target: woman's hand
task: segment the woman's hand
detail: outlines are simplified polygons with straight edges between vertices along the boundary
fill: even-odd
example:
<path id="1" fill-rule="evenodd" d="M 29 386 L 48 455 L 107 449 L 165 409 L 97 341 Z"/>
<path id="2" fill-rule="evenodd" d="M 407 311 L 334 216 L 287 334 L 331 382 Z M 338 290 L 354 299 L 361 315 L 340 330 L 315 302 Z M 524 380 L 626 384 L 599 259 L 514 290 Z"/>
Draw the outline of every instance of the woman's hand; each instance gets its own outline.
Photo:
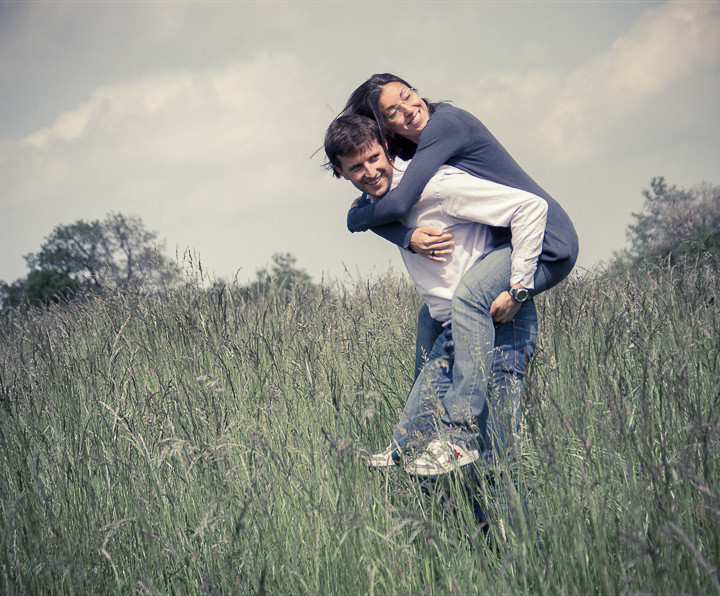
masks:
<path id="1" fill-rule="evenodd" d="M 434 228 L 417 228 L 412 235 L 410 243 L 410 249 L 414 252 L 435 261 L 443 262 L 447 259 L 443 257 L 452 253 L 454 244 L 453 235 Z"/>

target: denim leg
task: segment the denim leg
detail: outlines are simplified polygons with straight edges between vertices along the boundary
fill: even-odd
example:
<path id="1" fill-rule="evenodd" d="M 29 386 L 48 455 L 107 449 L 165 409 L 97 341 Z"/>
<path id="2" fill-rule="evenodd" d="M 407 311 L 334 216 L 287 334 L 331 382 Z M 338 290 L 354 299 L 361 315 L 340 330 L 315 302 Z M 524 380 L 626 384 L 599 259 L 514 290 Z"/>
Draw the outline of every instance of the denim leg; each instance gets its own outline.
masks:
<path id="1" fill-rule="evenodd" d="M 538 320 L 534 301 L 525 302 L 511 322 L 496 326 L 495 348 L 492 367 L 493 371 L 490 397 L 488 401 L 488 418 L 484 429 L 480 428 L 484 446 L 492 448 L 492 452 L 501 455 L 512 448 L 512 436 L 519 431 L 524 379 L 528 366 L 536 347 L 538 328 Z"/>
<path id="2" fill-rule="evenodd" d="M 437 424 L 444 412 L 442 408 L 442 399 L 452 383 L 452 338 L 450 328 L 443 331 L 437 338 L 427 360 L 420 374 L 416 379 L 406 401 L 401 418 L 394 433 L 392 443 L 396 450 L 402 450 L 406 448 L 411 440 L 428 441 L 428 437 L 437 436 Z"/>
<path id="3" fill-rule="evenodd" d="M 416 342 L 415 379 L 417 379 L 424 365 L 427 361 L 437 339 L 443 331 L 442 323 L 432 318 L 425 303 L 421 308 L 418 314 L 418 320 Z"/>
<path id="4" fill-rule="evenodd" d="M 444 398 L 446 414 L 443 418 L 443 423 L 453 439 L 472 445 L 479 437 L 478 421 L 482 427 L 487 417 L 487 403 L 488 385 L 492 368 L 493 350 L 495 339 L 495 325 L 489 313 L 490 306 L 497 296 L 509 288 L 511 246 L 507 245 L 497 249 L 473 265 L 465 274 L 455 293 L 452 303 L 452 333 L 455 344 L 455 355 L 452 376 L 453 381 Z"/>

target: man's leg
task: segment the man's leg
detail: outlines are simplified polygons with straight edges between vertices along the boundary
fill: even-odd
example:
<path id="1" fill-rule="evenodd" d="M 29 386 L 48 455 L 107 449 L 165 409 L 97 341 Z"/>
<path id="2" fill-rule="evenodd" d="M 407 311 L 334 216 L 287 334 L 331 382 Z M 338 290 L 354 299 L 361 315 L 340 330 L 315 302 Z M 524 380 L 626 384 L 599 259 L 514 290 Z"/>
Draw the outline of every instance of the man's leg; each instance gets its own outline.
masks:
<path id="1" fill-rule="evenodd" d="M 494 348 L 492 352 L 492 374 L 489 384 L 488 397 L 485 401 L 481 412 L 474 422 L 477 436 L 472 442 L 483 446 L 485 459 L 490 459 L 495 452 L 500 456 L 512 446 L 511 438 L 518 429 L 520 420 L 523 382 L 529 362 L 534 352 L 537 339 L 537 317 L 534 302 L 530 300 L 522 306 L 512 321 L 496 327 Z M 435 407 L 423 409 L 410 405 L 407 409 L 422 410 L 423 416 L 418 416 L 422 421 L 425 442 L 439 437 L 434 431 L 440 424 L 437 416 L 446 416 L 445 400 L 453 380 L 446 367 L 441 384 L 436 373 L 427 376 L 436 383 L 437 391 L 433 392 L 433 398 L 441 397 L 444 390 L 443 408 L 438 408 L 436 398 L 433 403 Z M 426 476 L 436 476 L 454 468 L 451 460 L 444 462 L 437 460 L 446 450 L 440 450 L 435 453 L 426 451 L 410 464 L 409 471 Z M 444 347 L 447 355 L 445 366 L 453 364 L 454 354 L 451 330 L 446 330 L 443 334 Z M 425 383 L 416 383 L 410 398 L 422 403 L 429 385 Z M 430 360 L 423 370 L 421 378 L 428 374 L 436 360 Z M 451 436 L 450 440 L 457 446 L 466 447 Z M 452 365 L 450 369 L 453 373 L 457 369 Z"/>
<path id="2" fill-rule="evenodd" d="M 415 380 L 419 375 L 424 365 L 428 360 L 431 352 L 437 339 L 443 331 L 443 327 L 442 323 L 432 318 L 429 312 L 427 305 L 423 304 L 418 314 L 418 319 L 416 341 Z"/>
<path id="3" fill-rule="evenodd" d="M 511 322 L 497 326 L 493 363 L 492 385 L 488 405 L 488 417 L 486 427 L 481 429 L 483 444 L 491 447 L 493 454 L 500 456 L 512 449 L 513 443 L 512 437 L 519 429 L 522 412 L 523 385 L 528 366 L 536 348 L 538 329 L 538 320 L 534 301 L 525 302 Z"/>
<path id="4" fill-rule="evenodd" d="M 432 437 L 436 436 L 438 423 L 444 413 L 442 406 L 442 400 L 452 382 L 452 339 L 450 329 L 445 329 L 437 338 L 420 373 L 416 379 L 406 401 L 400 421 L 396 428 L 391 445 L 397 453 L 408 447 L 411 441 L 417 443 L 427 442 Z"/>

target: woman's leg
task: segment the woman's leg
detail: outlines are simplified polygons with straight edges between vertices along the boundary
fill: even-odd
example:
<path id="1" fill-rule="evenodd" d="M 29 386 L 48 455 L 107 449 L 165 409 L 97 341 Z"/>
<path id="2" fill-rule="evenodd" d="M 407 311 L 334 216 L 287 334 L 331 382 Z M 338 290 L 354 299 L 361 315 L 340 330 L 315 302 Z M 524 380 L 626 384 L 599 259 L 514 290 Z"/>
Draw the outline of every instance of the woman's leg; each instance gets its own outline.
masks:
<path id="1" fill-rule="evenodd" d="M 547 261 L 539 261 L 536 273 L 534 279 L 534 288 L 529 293 L 534 296 L 553 287 L 565 279 L 572 270 L 575 264 L 575 258 L 570 258 L 564 260 L 551 262 Z"/>
<path id="2" fill-rule="evenodd" d="M 483 446 L 478 442 L 480 427 L 484 426 L 487 415 L 488 382 L 491 376 L 495 338 L 495 326 L 489 311 L 492 303 L 499 294 L 509 288 L 511 246 L 500 247 L 472 266 L 465 274 L 454 295 L 452 305 L 452 332 L 455 354 L 452 376 L 452 385 L 445 394 L 444 402 L 446 413 L 443 422 L 452 439 L 482 450 Z"/>
<path id="3" fill-rule="evenodd" d="M 512 383 L 513 371 L 497 367 L 491 352 L 497 329 L 489 314 L 490 305 L 500 293 L 508 289 L 511 247 L 506 244 L 478 262 L 466 273 L 453 298 L 453 336 L 455 340 L 455 365 L 453 369 L 453 383 L 445 397 L 446 416 L 443 420 L 451 436 L 470 444 L 474 443 L 481 452 L 491 447 L 487 442 L 487 381 L 492 369 L 494 383 Z M 560 283 L 571 271 L 575 262 L 574 258 L 556 262 L 539 262 L 534 280 L 534 289 L 530 292 L 534 296 Z M 517 338 L 516 349 L 531 340 L 534 346 L 537 331 L 528 338 Z M 533 304 L 532 317 L 536 317 Z"/>

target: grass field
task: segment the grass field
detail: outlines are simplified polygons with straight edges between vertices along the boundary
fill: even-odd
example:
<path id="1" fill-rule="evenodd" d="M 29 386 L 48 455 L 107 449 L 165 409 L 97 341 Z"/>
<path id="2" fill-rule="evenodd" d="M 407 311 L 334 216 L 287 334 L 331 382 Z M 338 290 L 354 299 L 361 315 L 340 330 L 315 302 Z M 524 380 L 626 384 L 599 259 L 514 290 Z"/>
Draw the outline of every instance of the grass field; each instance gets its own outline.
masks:
<path id="1" fill-rule="evenodd" d="M 607 593 L 720 593 L 720 305 L 716 296 L 718 264 L 703 260 L 686 265 L 623 269 L 569 281 L 538 300 L 542 338 L 526 386 L 524 427 L 512 472 L 497 476 L 493 484 L 484 474 L 455 476 L 427 491 L 397 468 L 387 473 L 368 470 L 363 457 L 385 447 L 412 381 L 415 316 L 419 303 L 410 284 L 394 274 L 352 283 L 306 287 L 249 300 L 230 288 L 201 289 L 199 285 L 161 295 L 120 295 L 0 317 L 0 593 L 294 594 Z M 490 523 L 487 534 L 473 515 L 473 499 L 482 505 Z"/>

